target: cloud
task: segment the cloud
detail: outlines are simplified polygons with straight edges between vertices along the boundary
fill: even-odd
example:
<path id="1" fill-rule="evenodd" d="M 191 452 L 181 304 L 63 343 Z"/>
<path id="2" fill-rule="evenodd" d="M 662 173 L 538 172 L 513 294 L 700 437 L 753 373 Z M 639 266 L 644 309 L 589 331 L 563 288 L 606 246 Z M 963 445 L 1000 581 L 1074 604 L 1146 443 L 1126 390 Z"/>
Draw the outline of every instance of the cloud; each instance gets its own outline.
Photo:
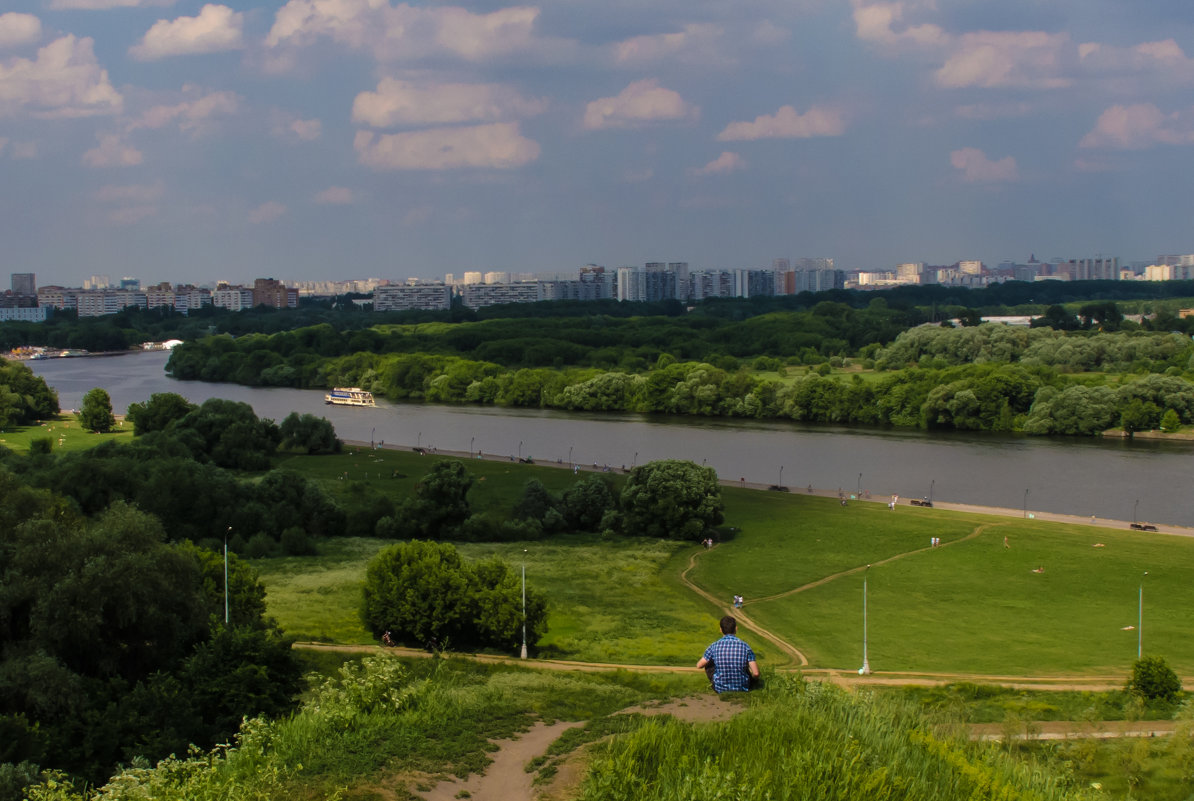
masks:
<path id="1" fill-rule="evenodd" d="M 176 124 L 181 131 L 189 133 L 201 133 L 209 128 L 213 118 L 223 115 L 231 115 L 239 109 L 240 97 L 232 91 L 207 92 L 200 87 L 188 84 L 183 87 L 182 93 L 187 99 L 175 104 L 162 104 L 151 107 L 129 124 L 128 130 L 147 129 L 159 129 Z"/>
<path id="2" fill-rule="evenodd" d="M 447 55 L 475 62 L 519 52 L 541 51 L 553 43 L 536 38 L 533 31 L 539 14 L 539 8 L 524 6 L 506 8 L 487 13 L 476 13 L 457 6 L 418 7 L 402 3 L 391 6 L 388 0 L 290 0 L 276 12 L 274 23 L 265 41 L 267 48 L 306 47 L 325 37 L 352 49 L 368 51 L 379 61 L 405 61 L 440 55 Z M 278 66 L 287 65 L 285 58 Z"/>
<path id="3" fill-rule="evenodd" d="M 497 121 L 540 114 L 547 106 L 546 99 L 527 99 L 511 88 L 497 84 L 433 83 L 421 84 L 390 78 L 380 80 L 376 92 L 362 92 L 353 100 L 352 121 L 379 128 L 412 125 Z"/>
<path id="4" fill-rule="evenodd" d="M 275 111 L 270 132 L 277 138 L 287 140 L 314 141 L 322 138 L 322 122 L 318 119 L 304 120 L 285 112 Z"/>
<path id="5" fill-rule="evenodd" d="M 699 116 L 699 108 L 685 102 L 677 92 L 659 86 L 655 79 L 646 79 L 631 83 L 615 97 L 600 98 L 587 104 L 583 124 L 586 129 L 593 130 L 608 128 L 632 128 L 656 122 L 694 119 Z"/>
<path id="6" fill-rule="evenodd" d="M 654 170 L 648 167 L 641 170 L 626 170 L 621 177 L 623 183 L 633 184 L 645 182 L 651 180 L 654 176 Z"/>
<path id="7" fill-rule="evenodd" d="M 255 224 L 262 224 L 275 221 L 285 214 L 287 210 L 287 206 L 275 201 L 268 201 L 249 211 L 247 218 L 250 223 Z"/>
<path id="8" fill-rule="evenodd" d="M 934 24 L 902 25 L 905 10 L 910 4 L 898 2 L 887 2 L 873 3 L 854 0 L 854 17 L 856 36 L 860 39 L 890 48 L 922 49 L 926 47 L 940 46 L 948 42 L 949 36 L 941 27 Z"/>
<path id="9" fill-rule="evenodd" d="M 110 84 L 107 71 L 101 68 L 94 56 L 92 39 L 69 35 L 60 38 L 39 49 L 35 60 L 16 58 L 0 63 L 0 117 L 27 112 L 33 116 L 47 118 L 70 118 L 119 113 L 124 99 Z"/>
<path id="10" fill-rule="evenodd" d="M 323 190 L 315 195 L 313 199 L 315 203 L 322 205 L 349 205 L 355 202 L 354 194 L 351 189 L 333 186 Z"/>
<path id="11" fill-rule="evenodd" d="M 1081 148 L 1142 149 L 1158 144 L 1185 145 L 1194 144 L 1194 109 L 1166 114 L 1153 104 L 1146 103 L 1127 106 L 1115 105 L 1102 112 L 1094 128 L 1078 143 Z"/>
<path id="12" fill-rule="evenodd" d="M 718 25 L 696 23 L 685 25 L 681 31 L 670 33 L 638 36 L 627 39 L 614 46 L 614 61 L 622 65 L 636 65 L 663 60 L 672 60 L 681 54 L 686 52 L 698 57 L 707 59 L 715 47 L 716 42 L 722 34 L 722 30 Z"/>
<path id="13" fill-rule="evenodd" d="M 791 30 L 777 25 L 768 20 L 764 20 L 755 26 L 751 36 L 754 41 L 760 44 L 767 45 L 777 45 L 789 40 L 791 36 Z"/>
<path id="14" fill-rule="evenodd" d="M 1066 53 L 1072 50 L 1068 34 L 1052 34 L 1036 31 L 1014 32 L 997 32 L 981 31 L 960 36 L 952 52 L 944 64 L 934 75 L 938 85 L 949 88 L 974 87 L 1013 87 L 1043 89 L 1063 88 L 1070 85 L 1071 79 L 1062 74 Z"/>
<path id="15" fill-rule="evenodd" d="M 950 162 L 953 167 L 962 171 L 963 181 L 975 183 L 1015 182 L 1019 177 L 1017 164 L 1014 157 L 1008 156 L 997 161 L 990 160 L 982 150 L 975 148 L 965 148 L 951 151 Z"/>
<path id="16" fill-rule="evenodd" d="M 718 141 L 748 141 L 769 138 L 806 138 L 842 135 L 845 130 L 845 119 L 839 110 L 814 106 L 802 115 L 791 106 L 786 105 L 779 108 L 775 115 L 761 115 L 752 122 L 732 122 L 716 137 Z"/>
<path id="17" fill-rule="evenodd" d="M 171 6 L 175 0 L 51 0 L 49 7 L 54 10 L 107 10 L 117 8 L 137 8 Z"/>
<path id="18" fill-rule="evenodd" d="M 144 61 L 156 60 L 173 56 L 212 53 L 238 49 L 242 48 L 244 14 L 222 5 L 206 4 L 196 17 L 180 17 L 174 20 L 158 20 L 147 32 L 140 43 L 130 48 L 129 53 L 133 58 Z"/>
<path id="19" fill-rule="evenodd" d="M 31 14 L 27 14 L 11 12 L 0 14 L 0 48 L 9 48 L 34 43 L 41 38 L 42 30 L 39 18 Z"/>
<path id="20" fill-rule="evenodd" d="M 85 152 L 81 161 L 87 166 L 95 168 L 122 167 L 136 166 L 143 162 L 143 154 L 133 147 L 122 142 L 118 134 L 98 135 L 99 144 L 94 148 Z"/>
<path id="21" fill-rule="evenodd" d="M 11 157 L 14 159 L 35 159 L 38 155 L 38 144 L 36 141 L 16 142 L 11 142 Z"/>
<path id="22" fill-rule="evenodd" d="M 143 205 L 141 206 L 128 206 L 115 209 L 108 212 L 107 217 L 108 221 L 116 225 L 129 225 L 134 224 L 149 217 L 155 216 L 160 209 L 155 205 Z"/>
<path id="23" fill-rule="evenodd" d="M 955 112 L 957 116 L 967 119 L 980 120 L 989 120 L 1025 116 L 1031 112 L 1033 107 L 1028 103 L 1024 102 L 988 103 L 969 104 L 956 107 Z"/>
<path id="24" fill-rule="evenodd" d="M 724 150 L 716 159 L 699 168 L 690 169 L 691 174 L 697 176 L 704 176 L 720 174 L 725 174 L 746 168 L 747 163 L 740 155 Z"/>
<path id="25" fill-rule="evenodd" d="M 354 145 L 360 163 L 379 169 L 407 170 L 471 168 L 511 169 L 523 166 L 537 159 L 541 150 L 537 143 L 520 135 L 518 123 L 495 123 L 485 125 L 432 129 L 396 134 L 380 135 L 362 130 L 356 134 Z"/>

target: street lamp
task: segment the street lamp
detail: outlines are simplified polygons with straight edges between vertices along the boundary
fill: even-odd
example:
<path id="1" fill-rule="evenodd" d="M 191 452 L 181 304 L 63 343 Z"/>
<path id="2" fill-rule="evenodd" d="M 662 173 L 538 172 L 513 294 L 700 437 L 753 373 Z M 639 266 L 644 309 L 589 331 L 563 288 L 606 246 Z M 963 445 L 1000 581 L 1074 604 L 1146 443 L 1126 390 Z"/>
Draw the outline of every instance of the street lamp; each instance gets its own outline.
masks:
<path id="1" fill-rule="evenodd" d="M 783 484 L 782 477 L 784 467 L 782 464 L 779 469 L 779 479 L 778 486 L 782 488 Z"/>
<path id="2" fill-rule="evenodd" d="M 526 572 L 525 561 L 527 550 L 524 548 L 524 555 L 522 567 L 522 644 L 520 658 L 525 660 L 527 657 L 526 609 Z"/>
<path id="3" fill-rule="evenodd" d="M 470 457 L 471 459 L 473 452 L 473 447 L 475 439 L 475 436 L 470 437 L 469 459 Z"/>
<path id="4" fill-rule="evenodd" d="M 1133 520 L 1133 524 L 1137 524 L 1137 514 L 1139 502 L 1139 499 L 1136 499 L 1134 505 Z"/>
<path id="5" fill-rule="evenodd" d="M 638 452 L 634 452 L 634 457 L 632 461 L 632 470 L 637 464 L 637 460 Z"/>
<path id="6" fill-rule="evenodd" d="M 230 620 L 229 578 L 228 538 L 231 531 L 232 527 L 228 526 L 225 533 L 224 544 L 224 573 L 225 617 L 225 624 L 229 626 Z"/>
<path id="7" fill-rule="evenodd" d="M 867 649 L 867 580 L 869 573 L 870 565 L 868 564 L 864 572 L 863 605 L 863 664 L 859 671 L 859 675 L 870 675 L 871 671 L 869 664 Z"/>
<path id="8" fill-rule="evenodd" d="M 1023 511 L 1023 515 L 1026 520 L 1028 516 L 1027 513 L 1027 504 L 1028 496 L 1030 491 L 1027 487 L 1024 494 Z"/>
<path id="9" fill-rule="evenodd" d="M 374 448 L 374 443 L 375 427 L 371 429 L 371 449 Z"/>
<path id="10" fill-rule="evenodd" d="M 856 494 L 857 498 L 861 498 L 861 487 L 862 471 L 858 475 L 858 480 Z"/>
<path id="11" fill-rule="evenodd" d="M 1142 621 L 1143 599 L 1143 578 L 1148 575 L 1148 571 L 1144 571 L 1140 581 L 1139 592 L 1138 623 L 1137 629 L 1138 633 L 1138 650 L 1137 659 L 1140 660 L 1142 656 Z"/>
<path id="12" fill-rule="evenodd" d="M 929 501 L 931 506 L 933 499 L 933 495 L 935 483 L 935 479 L 933 479 L 930 486 Z"/>
<path id="13" fill-rule="evenodd" d="M 575 467 L 572 459 L 573 449 L 574 446 L 570 446 L 569 451 L 569 467 L 571 468 Z"/>
<path id="14" fill-rule="evenodd" d="M 417 447 L 421 447 L 421 432 L 422 431 L 418 432 L 417 443 Z"/>

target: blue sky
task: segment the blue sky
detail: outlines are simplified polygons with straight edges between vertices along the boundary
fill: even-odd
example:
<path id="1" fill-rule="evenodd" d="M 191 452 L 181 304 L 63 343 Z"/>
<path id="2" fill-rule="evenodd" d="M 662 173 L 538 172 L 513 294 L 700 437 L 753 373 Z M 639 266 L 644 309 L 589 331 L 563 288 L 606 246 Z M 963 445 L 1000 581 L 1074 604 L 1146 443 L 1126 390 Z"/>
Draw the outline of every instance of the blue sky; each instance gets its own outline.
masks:
<path id="1" fill-rule="evenodd" d="M 688 261 L 694 269 L 766 266 L 776 257 L 829 256 L 844 268 L 887 268 L 899 263 L 1117 255 L 1125 261 L 1194 251 L 1194 16 L 1184 0 L 907 0 L 901 3 L 866 0 L 560 0 L 543 6 L 382 0 L 298 0 L 226 4 L 168 0 L 6 0 L 0 7 L 0 238 L 6 272 L 37 272 L 39 283 L 79 284 L 88 274 L 133 275 L 144 281 L 434 277 L 471 270 L 566 272 L 588 262 L 616 266 L 654 261 Z"/>

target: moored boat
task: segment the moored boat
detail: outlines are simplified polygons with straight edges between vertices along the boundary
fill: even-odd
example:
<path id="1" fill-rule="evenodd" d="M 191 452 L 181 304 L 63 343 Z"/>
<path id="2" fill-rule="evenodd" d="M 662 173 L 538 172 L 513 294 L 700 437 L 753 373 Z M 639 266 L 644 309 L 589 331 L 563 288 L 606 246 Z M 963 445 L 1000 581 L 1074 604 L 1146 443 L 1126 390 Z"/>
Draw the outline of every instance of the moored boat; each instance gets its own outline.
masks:
<path id="1" fill-rule="evenodd" d="M 362 406 L 372 407 L 376 405 L 371 392 L 355 387 L 336 387 L 325 395 L 325 403 L 333 405 Z"/>

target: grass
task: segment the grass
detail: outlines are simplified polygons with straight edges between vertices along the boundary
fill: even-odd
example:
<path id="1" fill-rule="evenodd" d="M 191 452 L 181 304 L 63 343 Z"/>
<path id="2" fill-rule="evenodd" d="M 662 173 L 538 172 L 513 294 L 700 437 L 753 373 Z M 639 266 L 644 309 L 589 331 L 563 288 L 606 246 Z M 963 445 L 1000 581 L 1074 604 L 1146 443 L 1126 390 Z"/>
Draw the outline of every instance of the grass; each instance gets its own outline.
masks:
<path id="1" fill-rule="evenodd" d="M 34 425 L 12 427 L 0 431 L 0 445 L 16 452 L 28 453 L 32 440 L 50 438 L 52 443 L 52 450 L 57 453 L 87 450 L 101 443 L 113 440 L 124 441 L 132 441 L 132 424 L 125 426 L 121 420 L 117 420 L 117 426 L 111 433 L 99 434 L 84 430 L 79 425 L 77 415 L 64 413 L 53 420 Z"/>

